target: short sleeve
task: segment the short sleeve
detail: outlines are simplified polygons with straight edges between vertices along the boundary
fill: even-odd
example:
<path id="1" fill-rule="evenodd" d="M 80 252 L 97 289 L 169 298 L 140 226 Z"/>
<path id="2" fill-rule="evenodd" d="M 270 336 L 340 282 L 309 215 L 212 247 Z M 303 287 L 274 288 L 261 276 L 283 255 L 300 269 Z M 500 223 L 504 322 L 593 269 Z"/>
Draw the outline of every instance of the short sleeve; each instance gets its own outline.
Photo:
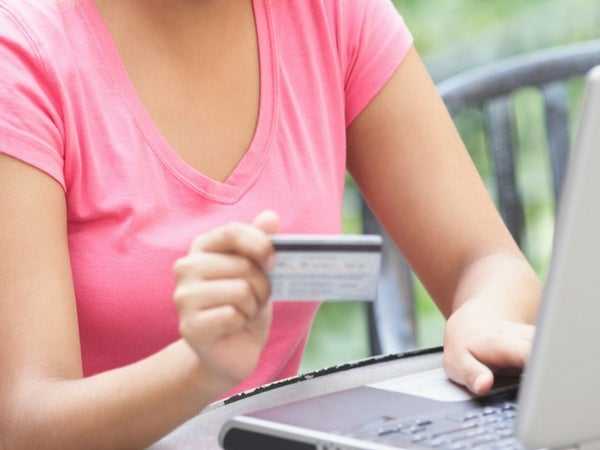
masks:
<path id="1" fill-rule="evenodd" d="M 37 168 L 54 178 L 65 190 L 64 167 L 64 149 L 61 117 L 57 99 L 57 93 L 48 71 L 28 32 L 13 14 L 0 4 L 0 152 L 10 156 Z"/>
<path id="2" fill-rule="evenodd" d="M 346 36 L 342 60 L 345 72 L 346 126 L 350 124 L 377 94 L 391 77 L 395 70 L 400 65 L 413 43 L 413 38 L 404 21 L 394 6 L 391 0 L 355 0 L 346 3 L 345 11 L 346 17 L 342 22 L 347 29 L 343 31 Z"/>

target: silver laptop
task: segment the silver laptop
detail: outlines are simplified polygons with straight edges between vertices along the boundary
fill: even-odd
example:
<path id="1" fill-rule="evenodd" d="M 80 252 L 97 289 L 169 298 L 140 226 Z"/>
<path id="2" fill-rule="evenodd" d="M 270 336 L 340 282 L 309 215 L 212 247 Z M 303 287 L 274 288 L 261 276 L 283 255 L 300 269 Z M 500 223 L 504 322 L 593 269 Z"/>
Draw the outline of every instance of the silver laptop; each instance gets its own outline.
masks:
<path id="1" fill-rule="evenodd" d="M 428 449 L 470 450 L 475 449 L 511 450 L 576 447 L 593 450 L 600 449 L 600 346 L 596 340 L 600 334 L 600 300 L 597 294 L 600 277 L 600 198 L 600 66 L 588 75 L 583 114 L 576 145 L 572 153 L 561 201 L 551 268 L 544 294 L 543 304 L 531 359 L 521 380 L 503 380 L 485 397 L 473 398 L 444 378 L 440 371 L 419 373 L 408 378 L 359 387 L 237 417 L 227 422 L 221 432 L 220 443 L 226 450 L 255 449 L 267 450 Z"/>

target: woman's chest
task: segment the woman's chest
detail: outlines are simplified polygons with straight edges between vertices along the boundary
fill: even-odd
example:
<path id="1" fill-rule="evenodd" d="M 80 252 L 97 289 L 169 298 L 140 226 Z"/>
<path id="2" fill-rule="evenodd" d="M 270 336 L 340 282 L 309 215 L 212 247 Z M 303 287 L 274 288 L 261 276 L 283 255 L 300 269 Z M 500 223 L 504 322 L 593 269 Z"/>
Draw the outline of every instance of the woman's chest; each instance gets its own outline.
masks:
<path id="1" fill-rule="evenodd" d="M 172 269 L 174 262 L 187 253 L 194 238 L 207 230 L 231 221 L 249 222 L 263 209 L 274 209 L 281 217 L 281 231 L 288 233 L 339 233 L 341 229 L 340 219 L 344 174 L 335 169 L 334 159 L 300 156 L 282 143 L 273 143 L 259 177 L 235 203 L 224 203 L 209 199 L 182 180 L 148 150 L 142 139 L 138 147 L 129 147 L 133 153 L 145 154 L 146 160 L 120 159 L 113 165 L 96 161 L 88 166 L 84 160 L 81 165 L 84 176 L 71 186 L 69 205 L 69 245 L 84 361 L 92 361 L 91 355 L 122 356 L 123 360 L 111 360 L 110 365 L 117 366 L 153 353 L 178 338 L 176 310 L 172 301 L 175 280 Z M 107 367 L 108 362 L 87 362 L 86 374 Z M 126 341 L 128 351 L 118 354 L 107 349 L 119 348 Z"/>
<path id="2" fill-rule="evenodd" d="M 236 2 L 215 2 L 185 3 L 160 7 L 133 2 L 112 2 L 98 1 L 97 18 L 104 26 L 99 32 L 105 36 L 103 52 L 112 54 L 118 64 L 113 69 L 128 88 L 129 101 L 145 111 L 148 120 L 173 151 L 192 168 L 209 178 L 224 182 L 251 146 L 261 109 L 260 95 L 271 95 L 261 87 L 260 60 L 270 65 L 270 56 L 261 42 L 270 42 L 268 31 L 257 26 L 251 0 Z"/>
<path id="3" fill-rule="evenodd" d="M 256 17 L 261 57 L 259 118 L 250 146 L 226 178 L 221 180 L 208 176 L 179 153 L 160 129 L 136 89 L 106 31 L 98 25 L 97 31 L 100 53 L 90 47 L 76 47 L 76 53 L 86 53 L 87 68 L 70 74 L 64 111 L 66 144 L 64 169 L 67 188 L 69 239 L 73 275 L 81 323 L 88 330 L 105 330 L 103 337 L 131 334 L 131 318 L 135 316 L 139 335 L 176 335 L 176 315 L 171 300 L 174 281 L 171 268 L 176 259 L 184 255 L 197 235 L 229 221 L 250 221 L 263 209 L 273 209 L 280 215 L 283 233 L 340 233 L 341 209 L 345 175 L 345 130 L 343 89 L 331 71 L 322 71 L 328 55 L 322 55 L 307 62 L 299 48 L 285 47 L 276 38 L 273 25 L 266 9 L 257 9 Z M 226 150 L 202 143 L 212 131 L 198 125 L 195 149 L 216 159 Z M 197 109 L 210 111 L 210 105 L 197 100 Z M 195 120 L 191 116 L 180 119 L 193 129 Z M 161 98 L 168 100 L 169 93 L 165 92 Z"/>
<path id="4" fill-rule="evenodd" d="M 117 97 L 114 103 L 95 114 L 91 124 L 89 117 L 80 117 L 75 130 L 94 128 L 94 134 L 73 133 L 67 153 L 65 170 L 68 183 L 68 216 L 71 263 L 81 323 L 89 330 L 110 330 L 108 334 L 115 336 L 128 334 L 132 316 L 146 326 L 138 334 L 150 333 L 154 336 L 165 335 L 165 326 L 175 337 L 176 315 L 171 300 L 174 283 L 172 264 L 187 252 L 194 238 L 207 230 L 231 221 L 249 222 L 263 209 L 275 210 L 281 217 L 282 233 L 336 233 L 340 231 L 341 210 L 345 173 L 344 141 L 331 137 L 344 131 L 298 123 L 301 112 L 293 109 L 285 113 L 279 111 L 256 153 L 234 172 L 234 176 L 225 182 L 208 179 L 181 160 L 158 140 L 153 140 L 126 107 Z"/>

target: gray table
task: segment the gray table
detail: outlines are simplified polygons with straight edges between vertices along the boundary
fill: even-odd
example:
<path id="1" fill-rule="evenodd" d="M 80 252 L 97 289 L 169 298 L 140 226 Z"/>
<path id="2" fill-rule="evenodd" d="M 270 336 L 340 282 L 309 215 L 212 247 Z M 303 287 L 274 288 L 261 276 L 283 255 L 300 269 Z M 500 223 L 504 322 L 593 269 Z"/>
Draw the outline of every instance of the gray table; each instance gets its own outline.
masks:
<path id="1" fill-rule="evenodd" d="M 427 351 L 377 357 L 351 364 L 344 365 L 315 372 L 259 391 L 251 395 L 239 397 L 225 404 L 209 408 L 184 424 L 150 448 L 153 450 L 216 450 L 220 449 L 217 439 L 221 427 L 229 418 L 252 411 L 277 406 L 282 404 L 380 381 L 397 376 L 407 375 L 441 367 L 442 363 L 442 354 L 440 349 L 432 349 Z"/>

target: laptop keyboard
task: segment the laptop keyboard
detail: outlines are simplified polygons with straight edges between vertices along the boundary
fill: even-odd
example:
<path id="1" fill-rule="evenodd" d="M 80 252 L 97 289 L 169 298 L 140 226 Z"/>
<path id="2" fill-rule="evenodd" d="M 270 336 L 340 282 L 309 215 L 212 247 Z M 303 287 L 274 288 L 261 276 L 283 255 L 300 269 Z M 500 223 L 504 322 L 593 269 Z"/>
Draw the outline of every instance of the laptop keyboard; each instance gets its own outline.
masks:
<path id="1" fill-rule="evenodd" d="M 517 412 L 517 403 L 512 401 L 490 401 L 480 407 L 475 407 L 470 410 L 428 417 L 421 417 L 401 420 L 389 420 L 379 424 L 375 427 L 370 426 L 357 430 L 349 434 L 356 438 L 404 448 L 421 448 L 451 450 L 524 450 L 523 446 L 516 440 L 514 432 L 515 420 Z"/>

